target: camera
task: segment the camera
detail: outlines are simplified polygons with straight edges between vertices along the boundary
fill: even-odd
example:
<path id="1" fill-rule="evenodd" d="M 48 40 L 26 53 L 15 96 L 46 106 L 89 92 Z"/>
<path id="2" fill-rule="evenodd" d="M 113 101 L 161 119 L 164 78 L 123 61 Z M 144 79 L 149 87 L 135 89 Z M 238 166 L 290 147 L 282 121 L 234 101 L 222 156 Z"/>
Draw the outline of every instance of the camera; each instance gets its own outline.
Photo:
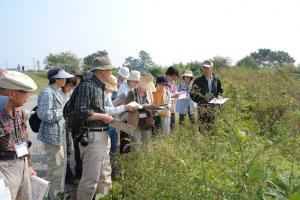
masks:
<path id="1" fill-rule="evenodd" d="M 88 144 L 88 130 L 84 128 L 81 128 L 79 131 L 79 133 L 75 135 L 77 141 L 80 142 L 81 145 L 83 146 L 87 146 Z"/>

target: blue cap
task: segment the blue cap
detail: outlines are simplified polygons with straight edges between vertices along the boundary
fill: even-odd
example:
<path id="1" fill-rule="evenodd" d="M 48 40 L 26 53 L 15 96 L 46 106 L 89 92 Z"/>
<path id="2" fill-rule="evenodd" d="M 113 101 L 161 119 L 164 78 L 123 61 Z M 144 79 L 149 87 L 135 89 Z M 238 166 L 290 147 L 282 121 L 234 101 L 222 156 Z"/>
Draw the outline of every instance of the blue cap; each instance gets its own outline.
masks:
<path id="1" fill-rule="evenodd" d="M 60 70 L 57 74 L 51 77 L 51 78 L 58 79 L 65 79 L 74 77 L 74 76 L 70 74 L 63 70 Z"/>

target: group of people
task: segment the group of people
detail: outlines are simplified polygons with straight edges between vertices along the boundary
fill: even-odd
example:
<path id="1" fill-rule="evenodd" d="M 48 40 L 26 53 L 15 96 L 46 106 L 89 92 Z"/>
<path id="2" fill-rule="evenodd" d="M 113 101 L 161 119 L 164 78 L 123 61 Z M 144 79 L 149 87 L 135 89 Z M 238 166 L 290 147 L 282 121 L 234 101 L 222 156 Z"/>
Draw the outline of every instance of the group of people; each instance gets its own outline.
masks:
<path id="1" fill-rule="evenodd" d="M 174 66 L 169 67 L 164 75 L 156 77 L 155 82 L 152 74 L 131 70 L 125 67 L 120 67 L 117 72 L 117 77 L 113 75 L 114 68 L 108 56 L 94 58 L 90 76 L 85 79 L 80 73 L 70 74 L 60 67 L 52 67 L 47 74 L 49 85 L 41 91 L 38 97 L 37 106 L 37 114 L 41 121 L 37 137 L 43 144 L 47 159 L 48 170 L 47 179 L 50 183 L 49 200 L 66 198 L 65 183 L 75 178 L 80 179 L 77 191 L 77 200 L 88 200 L 93 199 L 96 193 L 107 195 L 112 187 L 112 176 L 115 171 L 110 165 L 118 152 L 118 142 L 120 146 L 120 154 L 137 151 L 141 143 L 150 145 L 154 134 L 163 137 L 169 136 L 175 124 L 175 113 L 179 113 L 179 124 L 182 124 L 187 115 L 194 124 L 196 110 L 198 110 L 199 130 L 203 131 L 208 123 L 212 122 L 213 116 L 204 110 L 214 110 L 214 106 L 208 103 L 212 98 L 222 95 L 223 90 L 220 79 L 212 73 L 213 63 L 209 60 L 203 62 L 201 77 L 195 78 L 191 70 L 187 70 L 181 77 L 181 81 L 176 80 L 180 74 Z M 29 177 L 36 174 L 31 165 L 29 151 L 24 153 L 24 146 L 29 149 L 28 135 L 26 129 L 26 122 L 22 108 L 30 92 L 36 89 L 35 83 L 27 76 L 18 72 L 12 72 L 1 70 L 0 81 L 0 146 L 0 178 L 4 178 L 5 183 L 9 186 L 13 199 L 31 199 L 30 181 Z M 73 128 L 64 117 L 64 106 L 70 100 L 74 101 L 74 115 L 77 120 L 77 129 Z M 110 124 L 115 120 L 124 122 L 135 128 L 134 135 L 121 131 L 117 134 L 118 130 Z M 72 150 L 74 150 L 76 164 L 75 169 L 75 175 L 73 175 L 70 163 Z M 87 138 L 86 144 L 81 141 L 83 137 Z M 132 102 L 138 103 L 141 107 L 137 108 Z M 7 162 L 16 167 L 7 167 Z"/>

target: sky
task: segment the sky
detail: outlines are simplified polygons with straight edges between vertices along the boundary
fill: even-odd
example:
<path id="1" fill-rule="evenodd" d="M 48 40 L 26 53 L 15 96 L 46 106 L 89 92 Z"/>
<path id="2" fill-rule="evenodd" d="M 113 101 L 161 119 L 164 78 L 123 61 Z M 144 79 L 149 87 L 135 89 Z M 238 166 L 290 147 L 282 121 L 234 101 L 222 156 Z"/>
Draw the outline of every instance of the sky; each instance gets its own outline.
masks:
<path id="1" fill-rule="evenodd" d="M 71 51 L 81 58 L 100 50 L 107 50 L 114 66 L 121 66 L 128 56 L 138 57 L 139 50 L 144 50 L 149 53 L 155 63 L 166 66 L 180 62 L 201 61 L 217 56 L 230 57 L 233 63 L 260 48 L 269 48 L 273 50 L 282 50 L 287 52 L 296 59 L 296 63 L 300 63 L 300 1 L 295 0 L 160 0 L 25 0 L 0 0 L 0 66 L 14 67 L 20 64 L 32 69 L 33 61 L 40 61 L 42 66 L 46 56 L 50 53 L 58 53 L 66 51 Z"/>

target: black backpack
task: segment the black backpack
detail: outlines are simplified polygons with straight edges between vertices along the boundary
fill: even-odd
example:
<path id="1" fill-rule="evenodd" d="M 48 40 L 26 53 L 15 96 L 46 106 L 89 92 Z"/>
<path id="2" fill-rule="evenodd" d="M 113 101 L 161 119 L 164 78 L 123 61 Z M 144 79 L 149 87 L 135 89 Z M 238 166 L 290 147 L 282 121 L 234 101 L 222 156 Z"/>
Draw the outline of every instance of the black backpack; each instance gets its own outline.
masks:
<path id="1" fill-rule="evenodd" d="M 75 101 L 78 91 L 79 86 L 77 86 L 73 92 L 70 98 L 65 105 L 63 109 L 63 116 L 66 122 L 66 128 L 72 131 L 73 133 L 78 131 L 83 124 L 84 124 L 84 120 L 82 120 L 78 112 L 75 111 Z"/>
<path id="2" fill-rule="evenodd" d="M 41 123 L 41 119 L 38 117 L 37 112 L 37 106 L 36 106 L 32 109 L 31 114 L 31 115 L 29 119 L 29 124 L 33 132 L 38 133 Z"/>

